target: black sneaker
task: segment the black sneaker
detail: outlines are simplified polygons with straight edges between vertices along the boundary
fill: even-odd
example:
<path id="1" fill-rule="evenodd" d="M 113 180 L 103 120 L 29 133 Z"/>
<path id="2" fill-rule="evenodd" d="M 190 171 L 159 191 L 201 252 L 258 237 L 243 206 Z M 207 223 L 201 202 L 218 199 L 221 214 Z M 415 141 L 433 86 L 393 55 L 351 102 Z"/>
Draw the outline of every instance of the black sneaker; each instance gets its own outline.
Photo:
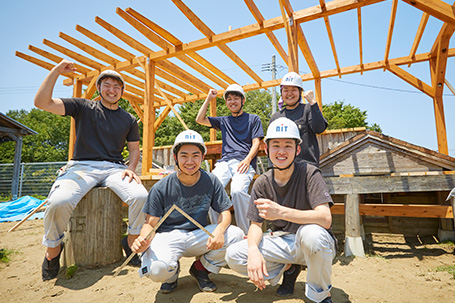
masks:
<path id="1" fill-rule="evenodd" d="M 42 265 L 42 279 L 43 281 L 47 281 L 55 278 L 59 275 L 58 274 L 60 267 L 60 257 L 64 246 L 61 242 L 60 249 L 61 247 L 59 254 L 55 257 L 53 259 L 49 260 L 45 257 L 43 262 Z"/>
<path id="2" fill-rule="evenodd" d="M 216 290 L 217 286 L 210 280 L 208 276 L 208 272 L 206 269 L 202 270 L 197 270 L 195 264 L 198 261 L 194 261 L 189 271 L 191 275 L 197 282 L 198 287 L 201 291 L 206 292 L 212 292 Z"/>
<path id="3" fill-rule="evenodd" d="M 129 248 L 127 237 L 124 237 L 121 241 L 121 243 L 122 247 L 125 252 L 127 258 L 133 253 L 130 247 Z M 141 266 L 141 261 L 137 253 L 135 256 L 130 260 L 128 264 L 132 266 L 139 267 Z"/>
<path id="4" fill-rule="evenodd" d="M 180 271 L 180 263 L 178 260 L 177 265 L 177 278 L 175 282 L 169 283 L 162 283 L 162 284 L 160 288 L 160 292 L 164 294 L 168 294 L 172 292 L 178 285 L 178 275 Z"/>
<path id="5" fill-rule="evenodd" d="M 289 296 L 293 294 L 296 280 L 302 269 L 302 266 L 297 264 L 293 264 L 290 268 L 283 273 L 283 279 L 282 283 L 277 290 L 276 293 L 277 296 L 282 297 Z"/>

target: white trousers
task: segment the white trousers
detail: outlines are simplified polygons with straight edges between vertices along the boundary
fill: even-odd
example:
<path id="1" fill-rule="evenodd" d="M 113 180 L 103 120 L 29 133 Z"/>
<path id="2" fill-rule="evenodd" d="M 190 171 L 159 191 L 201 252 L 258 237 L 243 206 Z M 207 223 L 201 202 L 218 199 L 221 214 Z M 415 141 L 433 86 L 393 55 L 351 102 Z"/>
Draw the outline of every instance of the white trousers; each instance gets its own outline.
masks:
<path id="1" fill-rule="evenodd" d="M 234 207 L 236 224 L 239 227 L 243 230 L 245 234 L 248 232 L 249 226 L 249 220 L 246 218 L 250 196 L 248 193 L 249 186 L 255 174 L 255 170 L 251 165 L 246 173 L 241 174 L 237 172 L 237 168 L 240 161 L 234 159 L 229 161 L 217 162 L 212 172 L 221 182 L 225 188 L 231 179 L 232 179 L 230 186 L 230 197 Z M 211 209 L 209 213 L 210 220 L 212 224 L 216 224 L 218 219 L 219 213 Z"/>
<path id="2" fill-rule="evenodd" d="M 287 264 L 301 264 L 307 266 L 307 274 L 305 294 L 309 299 L 319 303 L 328 296 L 332 287 L 331 283 L 332 261 L 336 254 L 335 245 L 335 241 L 325 229 L 318 225 L 311 224 L 302 226 L 299 228 L 296 234 L 288 234 L 278 237 L 264 236 L 259 245 L 259 249 L 264 257 L 269 276 L 264 278 L 272 285 L 278 284 Z M 247 268 L 248 246 L 247 240 L 243 240 L 228 247 L 226 254 L 226 260 L 230 268 L 243 275 L 248 275 Z"/>
<path id="3" fill-rule="evenodd" d="M 121 174 L 126 169 L 125 165 L 104 161 L 69 161 L 64 172 L 60 175 L 54 183 L 50 191 L 44 217 L 44 228 L 45 232 L 42 243 L 48 247 L 57 247 L 61 242 L 63 238 L 63 233 L 67 226 L 73 210 L 86 193 L 96 186 L 108 187 L 116 193 L 120 199 L 129 205 L 128 215 L 129 219 L 128 234 L 138 235 L 145 221 L 145 215 L 141 210 L 147 198 L 148 193 L 144 186 L 133 180 L 129 183 L 128 178 L 121 180 Z"/>
<path id="4" fill-rule="evenodd" d="M 178 229 L 168 232 L 157 233 L 153 239 L 149 248 L 141 255 L 142 265 L 139 271 L 140 276 L 147 276 L 155 282 L 168 283 L 172 283 L 176 281 L 178 277 L 178 269 L 177 262 L 182 257 L 194 257 L 202 255 L 200 261 L 207 270 L 213 273 L 219 273 L 221 267 L 226 265 L 225 257 L 226 249 L 228 246 L 243 239 L 244 235 L 243 231 L 239 228 L 231 225 L 225 230 L 225 242 L 222 248 L 218 250 L 207 250 L 206 245 L 209 236 L 201 229 L 197 229 L 192 231 L 178 230 Z M 217 226 L 213 224 L 205 227 L 211 234 Z"/>

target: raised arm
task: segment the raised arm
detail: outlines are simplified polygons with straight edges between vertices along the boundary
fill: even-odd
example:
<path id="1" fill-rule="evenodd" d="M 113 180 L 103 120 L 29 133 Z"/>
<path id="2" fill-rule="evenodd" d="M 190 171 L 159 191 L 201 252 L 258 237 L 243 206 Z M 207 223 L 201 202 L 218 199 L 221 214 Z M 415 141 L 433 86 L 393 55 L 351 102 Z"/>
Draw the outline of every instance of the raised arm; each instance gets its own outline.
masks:
<path id="1" fill-rule="evenodd" d="M 57 98 L 52 98 L 52 94 L 54 87 L 59 75 L 70 72 L 76 70 L 73 63 L 69 61 L 64 59 L 52 69 L 41 85 L 34 99 L 34 104 L 36 107 L 49 112 L 60 115 L 65 115 L 65 108 L 63 103 L 61 99 Z"/>
<path id="2" fill-rule="evenodd" d="M 217 90 L 213 89 L 210 89 L 207 95 L 206 99 L 200 109 L 196 118 L 196 122 L 202 125 L 208 126 L 210 127 L 212 126 L 209 120 L 206 115 L 207 110 L 210 103 L 217 95 Z"/>
<path id="3" fill-rule="evenodd" d="M 318 134 L 322 133 L 327 128 L 328 124 L 321 111 L 318 104 L 317 103 L 312 90 L 308 90 L 310 91 L 305 91 L 304 95 L 305 99 L 306 99 L 311 107 L 311 112 L 310 119 L 309 123 L 314 132 Z"/>

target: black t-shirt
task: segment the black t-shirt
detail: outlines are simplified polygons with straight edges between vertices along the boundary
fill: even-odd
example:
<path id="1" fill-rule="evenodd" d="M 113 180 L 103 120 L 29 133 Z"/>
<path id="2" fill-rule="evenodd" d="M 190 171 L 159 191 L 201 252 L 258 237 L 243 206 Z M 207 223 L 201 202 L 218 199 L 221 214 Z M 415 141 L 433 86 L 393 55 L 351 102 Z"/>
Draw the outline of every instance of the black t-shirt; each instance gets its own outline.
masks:
<path id="1" fill-rule="evenodd" d="M 207 217 L 210 207 L 220 213 L 230 208 L 232 204 L 226 192 L 218 178 L 212 174 L 201 170 L 201 175 L 199 180 L 192 186 L 185 186 L 179 180 L 176 172 L 158 181 L 151 189 L 142 211 L 145 213 L 155 217 L 162 217 L 175 204 L 195 220 L 203 226 L 207 226 Z M 158 227 L 158 232 L 167 232 L 176 229 L 192 231 L 198 227 L 190 221 L 175 209 L 164 222 Z"/>
<path id="2" fill-rule="evenodd" d="M 260 223 L 265 220 L 259 216 L 258 210 L 254 202 L 256 199 L 263 198 L 271 200 L 281 205 L 291 208 L 301 210 L 309 210 L 313 209 L 319 205 L 325 203 L 329 203 L 329 207 L 333 205 L 333 201 L 329 193 L 325 182 L 319 169 L 313 165 L 302 162 L 295 162 L 293 174 L 285 186 L 279 186 L 273 179 L 274 170 L 270 170 L 259 177 L 254 183 L 249 204 L 249 208 L 246 217 L 252 221 Z M 293 233 L 302 225 L 282 220 L 271 221 L 273 231 L 280 230 Z"/>
<path id="3" fill-rule="evenodd" d="M 81 98 L 66 98 L 62 100 L 65 107 L 65 116 L 71 116 L 75 119 L 76 125 L 76 138 L 75 147 L 72 160 L 84 160 L 120 162 L 123 161 L 122 152 L 125 145 L 125 140 L 129 142 L 134 142 L 140 139 L 137 121 L 135 117 L 120 108 L 115 110 L 111 110 L 102 105 L 101 101 L 93 101 Z"/>
<path id="4" fill-rule="evenodd" d="M 316 134 L 320 134 L 327 128 L 328 124 L 321 112 L 317 103 L 312 105 L 307 104 L 299 104 L 296 108 L 289 110 L 285 108 L 274 114 L 269 123 L 281 117 L 285 117 L 295 122 L 299 129 L 300 136 L 303 142 L 301 144 L 301 153 L 297 156 L 296 161 L 305 161 L 319 167 L 319 159 L 320 153 Z"/>

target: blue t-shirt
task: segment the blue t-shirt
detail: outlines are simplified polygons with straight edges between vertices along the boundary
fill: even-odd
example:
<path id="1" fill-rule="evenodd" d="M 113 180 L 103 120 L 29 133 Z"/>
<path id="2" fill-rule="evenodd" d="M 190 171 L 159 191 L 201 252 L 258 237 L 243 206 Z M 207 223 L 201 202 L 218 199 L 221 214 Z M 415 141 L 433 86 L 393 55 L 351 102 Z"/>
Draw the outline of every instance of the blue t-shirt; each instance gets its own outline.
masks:
<path id="1" fill-rule="evenodd" d="M 264 136 L 261 120 L 258 116 L 253 114 L 244 113 L 237 117 L 230 116 L 214 117 L 208 117 L 212 127 L 222 132 L 222 158 L 218 161 L 227 161 L 234 159 L 241 161 L 247 156 L 250 151 L 252 144 L 252 140 L 255 138 L 263 138 Z M 256 170 L 256 161 L 257 157 L 255 156 L 250 163 Z"/>
<path id="2" fill-rule="evenodd" d="M 203 226 L 208 225 L 207 221 L 208 211 L 210 207 L 220 213 L 230 208 L 232 204 L 220 181 L 212 174 L 201 170 L 201 176 L 197 183 L 190 187 L 183 185 L 179 180 L 176 172 L 158 181 L 151 189 L 142 211 L 154 217 L 163 217 L 174 203 L 195 220 Z M 160 226 L 157 231 L 160 232 L 167 232 L 176 229 L 190 231 L 199 228 L 175 209 L 170 215 Z"/>

